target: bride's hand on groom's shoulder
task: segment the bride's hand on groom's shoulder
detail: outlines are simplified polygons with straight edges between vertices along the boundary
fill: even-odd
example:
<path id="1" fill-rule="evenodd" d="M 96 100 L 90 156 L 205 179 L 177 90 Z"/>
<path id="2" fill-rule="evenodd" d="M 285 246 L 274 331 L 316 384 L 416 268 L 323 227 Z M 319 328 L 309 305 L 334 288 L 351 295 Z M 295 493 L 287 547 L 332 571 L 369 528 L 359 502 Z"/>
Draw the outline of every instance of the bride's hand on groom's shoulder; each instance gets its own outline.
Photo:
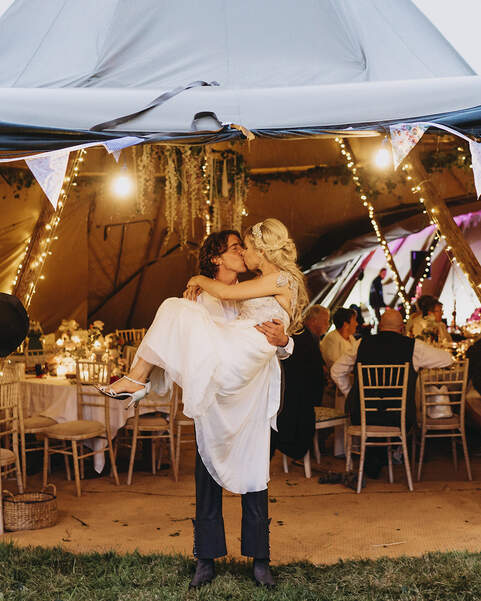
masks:
<path id="1" fill-rule="evenodd" d="M 201 283 L 204 278 L 204 276 L 197 275 L 190 278 L 190 279 L 187 283 L 187 288 L 199 288 L 201 285 Z"/>
<path id="2" fill-rule="evenodd" d="M 183 298 L 190 300 L 195 302 L 202 291 L 201 287 L 196 286 L 192 286 L 188 285 L 186 289 L 184 290 L 183 294 Z"/>

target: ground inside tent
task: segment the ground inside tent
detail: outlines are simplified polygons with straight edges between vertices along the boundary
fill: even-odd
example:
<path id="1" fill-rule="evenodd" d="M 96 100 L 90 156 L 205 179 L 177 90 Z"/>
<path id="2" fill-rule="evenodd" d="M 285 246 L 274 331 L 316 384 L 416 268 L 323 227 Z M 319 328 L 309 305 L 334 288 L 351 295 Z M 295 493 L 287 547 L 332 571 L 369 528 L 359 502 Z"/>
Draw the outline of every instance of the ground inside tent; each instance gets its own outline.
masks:
<path id="1" fill-rule="evenodd" d="M 271 519 L 271 555 L 274 564 L 306 560 L 316 564 L 330 564 L 346 559 L 410 556 L 419 556 L 427 552 L 457 550 L 481 551 L 481 440 L 476 440 L 471 446 L 472 483 L 467 481 L 462 456 L 458 453 L 459 467 L 456 473 L 451 460 L 449 441 L 434 441 L 426 459 L 421 482 L 415 482 L 415 492 L 408 492 L 402 466 L 395 466 L 395 483 L 389 484 L 384 470 L 379 480 L 370 480 L 360 496 L 340 484 L 319 484 L 316 471 L 311 479 L 305 479 L 303 467 L 289 464 L 289 474 L 283 473 L 281 457 L 278 452 L 271 465 L 271 481 L 269 487 L 269 510 Z M 126 474 L 121 472 L 121 486 L 116 487 L 109 476 L 82 481 L 82 498 L 74 495 L 74 482 L 68 482 L 62 470 L 55 471 L 51 480 L 57 485 L 59 516 L 57 525 L 43 530 L 6 533 L 2 542 L 12 541 L 19 545 L 57 546 L 72 552 L 104 551 L 153 553 L 154 552 L 192 554 L 192 519 L 195 513 L 194 466 L 194 451 L 187 446 L 183 451 L 179 481 L 174 483 L 169 469 L 154 476 L 146 472 L 135 472 L 133 486 L 125 485 Z M 228 551 L 233 558 L 240 557 L 240 497 L 224 492 L 224 514 Z M 321 460 L 323 469 L 343 470 L 344 461 L 325 454 Z M 41 480 L 39 474 L 29 477 L 29 489 L 39 489 Z M 3 488 L 14 489 L 13 481 L 6 481 Z"/>

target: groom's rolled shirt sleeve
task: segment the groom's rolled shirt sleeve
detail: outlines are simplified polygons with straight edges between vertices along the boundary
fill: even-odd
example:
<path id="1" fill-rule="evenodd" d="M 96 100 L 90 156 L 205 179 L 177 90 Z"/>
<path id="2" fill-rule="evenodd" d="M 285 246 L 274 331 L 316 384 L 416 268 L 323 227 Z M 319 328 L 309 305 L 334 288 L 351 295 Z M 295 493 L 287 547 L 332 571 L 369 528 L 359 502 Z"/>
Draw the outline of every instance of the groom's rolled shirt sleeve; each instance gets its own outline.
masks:
<path id="1" fill-rule="evenodd" d="M 293 352 L 294 348 L 294 342 L 292 337 L 289 337 L 288 343 L 283 347 L 277 347 L 277 355 L 280 360 L 283 360 L 291 356 Z"/>

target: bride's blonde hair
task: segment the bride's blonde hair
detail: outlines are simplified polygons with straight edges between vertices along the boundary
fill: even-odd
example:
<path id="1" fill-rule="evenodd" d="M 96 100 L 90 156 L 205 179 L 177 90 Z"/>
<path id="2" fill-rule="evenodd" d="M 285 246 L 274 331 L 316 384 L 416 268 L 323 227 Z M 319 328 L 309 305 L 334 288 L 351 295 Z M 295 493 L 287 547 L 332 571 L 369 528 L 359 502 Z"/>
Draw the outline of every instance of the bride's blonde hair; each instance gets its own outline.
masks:
<path id="1" fill-rule="evenodd" d="M 298 291 L 296 303 L 292 307 L 291 323 L 288 329 L 288 334 L 297 333 L 303 329 L 303 312 L 309 301 L 304 276 L 297 265 L 297 249 L 284 224 L 275 218 L 269 218 L 247 229 L 244 236 L 249 238 L 255 248 L 263 252 L 266 259 L 281 270 L 289 273 L 293 278 L 297 286 Z"/>

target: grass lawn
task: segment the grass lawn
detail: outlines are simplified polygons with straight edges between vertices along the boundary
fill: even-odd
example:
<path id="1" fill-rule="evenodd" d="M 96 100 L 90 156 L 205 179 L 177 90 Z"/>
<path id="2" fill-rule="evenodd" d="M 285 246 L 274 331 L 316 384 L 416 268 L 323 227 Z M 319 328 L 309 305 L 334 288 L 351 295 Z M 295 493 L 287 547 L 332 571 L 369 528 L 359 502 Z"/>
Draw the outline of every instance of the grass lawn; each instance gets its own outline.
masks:
<path id="1" fill-rule="evenodd" d="M 8 544 L 0 544 L 0 600 L 65 601 L 70 600 L 141 601 L 190 599 L 209 600 L 254 600 L 291 601 L 346 600 L 365 601 L 416 600 L 449 601 L 481 599 L 481 555 L 466 552 L 434 553 L 418 558 L 406 557 L 391 559 L 339 562 L 334 565 L 318 567 L 308 563 L 297 563 L 278 566 L 273 568 L 278 584 L 274 592 L 256 588 L 250 579 L 250 564 L 230 560 L 217 562 L 217 578 L 212 584 L 197 591 L 187 590 L 194 566 L 193 559 L 181 556 L 161 555 L 74 554 L 57 549 L 23 548 Z"/>

